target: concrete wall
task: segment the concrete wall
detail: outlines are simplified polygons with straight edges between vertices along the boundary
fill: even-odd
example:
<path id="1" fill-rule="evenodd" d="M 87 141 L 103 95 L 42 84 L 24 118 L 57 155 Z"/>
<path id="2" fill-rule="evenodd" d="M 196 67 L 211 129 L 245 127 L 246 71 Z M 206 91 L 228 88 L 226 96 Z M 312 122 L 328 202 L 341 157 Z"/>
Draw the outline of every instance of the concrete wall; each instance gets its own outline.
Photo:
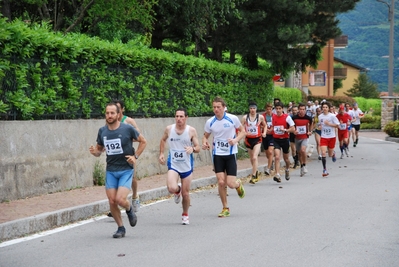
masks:
<path id="1" fill-rule="evenodd" d="M 98 129 L 105 124 L 105 119 L 99 120 L 67 120 L 27 121 L 0 121 L 0 201 L 12 200 L 67 190 L 72 188 L 89 186 L 93 185 L 92 176 L 95 163 L 98 159 L 105 166 L 105 154 L 98 158 L 92 156 L 89 151 L 89 146 L 96 144 L 96 140 Z M 166 172 L 168 168 L 158 163 L 160 139 L 166 126 L 175 122 L 173 118 L 158 118 L 154 119 L 135 119 L 148 143 L 146 149 L 139 159 L 136 173 L 140 178 Z M 197 118 L 189 118 L 187 123 L 197 129 L 200 142 L 203 134 L 203 128 L 208 117 L 201 117 Z M 210 165 L 211 157 L 208 151 L 202 151 L 195 155 L 195 166 Z"/>

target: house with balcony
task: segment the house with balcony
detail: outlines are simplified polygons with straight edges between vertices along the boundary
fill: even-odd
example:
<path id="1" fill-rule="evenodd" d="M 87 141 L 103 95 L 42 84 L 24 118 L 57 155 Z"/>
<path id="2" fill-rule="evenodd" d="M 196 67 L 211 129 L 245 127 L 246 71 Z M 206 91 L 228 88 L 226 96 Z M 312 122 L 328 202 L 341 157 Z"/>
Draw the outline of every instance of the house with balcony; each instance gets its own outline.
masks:
<path id="1" fill-rule="evenodd" d="M 338 89 L 335 95 L 338 96 L 346 96 L 345 93 L 353 86 L 355 79 L 357 79 L 359 75 L 359 74 L 367 71 L 367 69 L 360 66 L 343 60 L 338 58 L 334 57 L 334 63 L 335 67 L 338 64 L 344 66 L 341 68 L 334 67 L 334 79 L 343 79 L 342 84 L 342 88 Z"/>
<path id="2" fill-rule="evenodd" d="M 343 79 L 343 88 L 339 89 L 336 94 L 338 96 L 345 96 L 344 92 L 348 91 L 352 86 L 354 81 L 358 76 L 360 72 L 365 71 L 365 69 L 349 62 L 344 61 L 334 57 L 334 49 L 343 49 L 347 47 L 348 43 L 348 36 L 344 35 L 328 41 L 327 45 L 322 50 L 321 59 L 318 63 L 317 68 L 307 67 L 305 72 L 294 74 L 289 77 L 275 81 L 275 85 L 283 87 L 292 87 L 297 88 L 303 91 L 307 94 L 318 95 L 333 96 L 334 79 Z M 334 67 L 338 65 L 341 67 Z"/>

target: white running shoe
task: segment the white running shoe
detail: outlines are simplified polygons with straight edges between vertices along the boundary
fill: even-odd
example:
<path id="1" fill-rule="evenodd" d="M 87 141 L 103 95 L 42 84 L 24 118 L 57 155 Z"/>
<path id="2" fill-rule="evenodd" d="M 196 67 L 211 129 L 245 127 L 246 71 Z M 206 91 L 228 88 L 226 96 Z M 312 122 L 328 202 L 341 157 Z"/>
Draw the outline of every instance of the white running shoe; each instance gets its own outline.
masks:
<path id="1" fill-rule="evenodd" d="M 300 176 L 301 178 L 304 174 L 304 170 L 302 169 L 304 169 L 303 165 L 300 169 Z"/>
<path id="2" fill-rule="evenodd" d="M 349 157 L 349 148 L 347 148 L 349 147 L 345 148 L 345 150 L 344 150 L 347 157 Z"/>
<path id="3" fill-rule="evenodd" d="M 174 196 L 174 202 L 177 204 L 181 203 L 180 202 L 181 197 L 181 193 L 179 192 L 180 193 L 175 193 Z"/>
<path id="4" fill-rule="evenodd" d="M 266 167 L 265 166 L 264 171 L 265 175 L 270 175 L 270 170 Z"/>
<path id="5" fill-rule="evenodd" d="M 303 172 L 305 175 L 308 171 L 306 167 L 307 166 L 303 166 Z"/>
<path id="6" fill-rule="evenodd" d="M 345 158 L 344 157 L 344 154 L 342 152 L 340 158 L 341 159 Z"/>
<path id="7" fill-rule="evenodd" d="M 183 215 L 182 218 L 182 225 L 189 225 L 189 216 Z"/>
<path id="8" fill-rule="evenodd" d="M 132 198 L 132 207 L 134 212 L 138 212 L 140 208 L 140 201 L 138 196 L 137 198 L 133 199 L 135 198 Z"/>

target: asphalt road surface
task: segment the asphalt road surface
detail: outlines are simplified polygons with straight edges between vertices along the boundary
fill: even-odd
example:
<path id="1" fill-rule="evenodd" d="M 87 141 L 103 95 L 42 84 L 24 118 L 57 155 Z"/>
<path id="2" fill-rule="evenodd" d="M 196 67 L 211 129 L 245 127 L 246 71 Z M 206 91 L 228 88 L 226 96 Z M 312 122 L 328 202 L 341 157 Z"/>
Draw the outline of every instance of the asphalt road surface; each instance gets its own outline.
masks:
<path id="1" fill-rule="evenodd" d="M 225 218 L 217 218 L 222 206 L 215 189 L 196 192 L 191 195 L 190 225 L 181 225 L 181 205 L 176 205 L 171 199 L 142 207 L 138 214 L 139 220 L 136 227 L 131 228 L 124 213 L 123 217 L 127 230 L 126 238 L 113 239 L 112 235 L 116 230 L 116 225 L 111 218 L 102 217 L 92 222 L 63 231 L 41 236 L 31 240 L 0 247 L 0 266 L 31 266 L 175 266 L 201 267 L 206 266 L 332 266 L 399 266 L 399 144 L 363 138 L 358 146 L 350 149 L 350 158 L 338 159 L 334 164 L 329 157 L 327 164 L 330 176 L 323 179 L 321 162 L 314 158 L 308 165 L 308 175 L 299 178 L 299 169 L 291 171 L 291 180 L 277 184 L 271 179 L 265 179 L 254 185 L 245 184 L 246 194 L 245 199 L 239 199 L 234 190 L 229 190 L 229 204 L 232 216 Z"/>

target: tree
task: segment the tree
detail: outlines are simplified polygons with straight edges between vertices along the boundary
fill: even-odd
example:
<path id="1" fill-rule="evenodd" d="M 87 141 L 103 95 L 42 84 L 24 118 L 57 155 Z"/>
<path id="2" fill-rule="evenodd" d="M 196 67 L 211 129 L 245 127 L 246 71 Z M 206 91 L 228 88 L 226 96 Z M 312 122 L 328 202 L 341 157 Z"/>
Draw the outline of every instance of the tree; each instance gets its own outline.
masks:
<path id="1" fill-rule="evenodd" d="M 0 2 L 2 15 L 10 21 L 16 18 L 20 18 L 30 23 L 40 23 L 45 21 L 51 25 L 54 31 L 62 31 L 66 32 L 75 31 L 83 33 L 96 33 L 101 32 L 98 28 L 105 24 L 116 32 L 124 28 L 132 21 L 136 21 L 141 24 L 144 28 L 151 29 L 153 22 L 152 6 L 156 3 L 157 0 L 75 0 L 71 1 L 59 0 L 4 0 Z"/>
<path id="2" fill-rule="evenodd" d="M 347 93 L 344 93 L 348 96 L 353 97 L 376 98 L 379 98 L 379 93 L 377 84 L 371 81 L 369 77 L 366 73 L 360 73 L 358 77 L 354 82 L 353 87 L 349 89 Z"/>

